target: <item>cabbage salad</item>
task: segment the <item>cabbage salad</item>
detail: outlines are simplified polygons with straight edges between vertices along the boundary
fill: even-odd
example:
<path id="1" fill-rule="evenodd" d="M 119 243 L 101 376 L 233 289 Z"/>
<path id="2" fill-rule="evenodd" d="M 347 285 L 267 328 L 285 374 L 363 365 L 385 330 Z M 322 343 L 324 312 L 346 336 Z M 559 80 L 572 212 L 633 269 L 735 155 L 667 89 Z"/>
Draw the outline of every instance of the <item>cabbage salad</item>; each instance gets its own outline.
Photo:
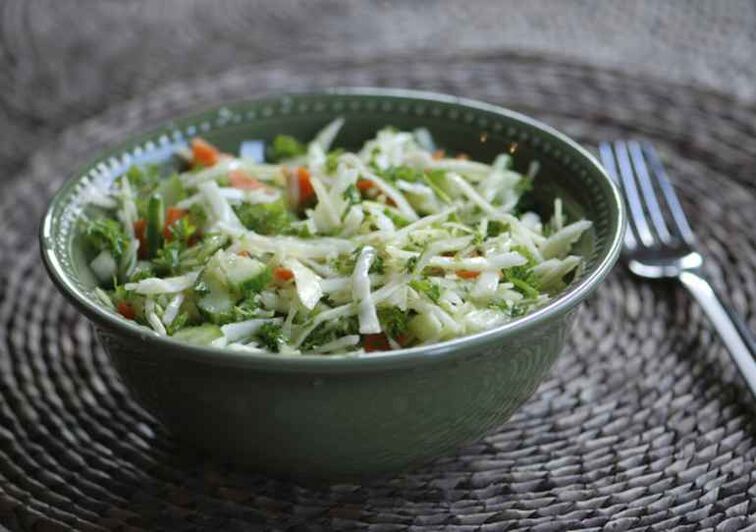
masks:
<path id="1" fill-rule="evenodd" d="M 437 149 L 428 130 L 403 131 L 383 128 L 356 153 L 331 147 L 344 121 L 337 118 L 306 144 L 282 134 L 267 146 L 259 141 L 244 142 L 239 158 L 222 152 L 201 138 L 194 138 L 169 165 L 133 166 L 108 187 L 90 185 L 82 233 L 91 254 L 91 269 L 98 283 L 97 293 L 104 303 L 124 317 L 151 328 L 155 334 L 193 343 L 253 352 L 291 355 L 361 353 L 431 344 L 500 326 L 542 305 L 565 286 L 580 268 L 582 258 L 569 252 L 591 221 L 566 219 L 560 199 L 555 200 L 549 220 L 520 207 L 520 198 L 531 189 L 539 165 L 532 163 L 526 175 L 513 170 L 511 155 L 503 153 L 490 164 L 469 160 L 462 154 L 452 157 Z"/>

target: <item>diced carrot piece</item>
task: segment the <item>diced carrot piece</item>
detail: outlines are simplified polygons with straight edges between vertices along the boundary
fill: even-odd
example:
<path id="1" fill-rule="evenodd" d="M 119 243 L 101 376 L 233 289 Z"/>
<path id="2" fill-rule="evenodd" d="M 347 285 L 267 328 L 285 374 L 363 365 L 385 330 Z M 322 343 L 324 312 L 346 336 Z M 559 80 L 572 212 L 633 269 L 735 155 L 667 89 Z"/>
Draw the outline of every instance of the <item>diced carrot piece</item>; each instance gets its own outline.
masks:
<path id="1" fill-rule="evenodd" d="M 298 167 L 296 170 L 296 174 L 299 190 L 299 203 L 302 205 L 307 203 L 314 197 L 315 193 L 310 180 L 310 173 L 308 169 L 304 167 Z"/>
<path id="2" fill-rule="evenodd" d="M 188 210 L 175 207 L 168 207 L 166 210 L 166 224 L 170 225 L 175 222 L 182 218 L 188 214 Z"/>
<path id="3" fill-rule="evenodd" d="M 171 234 L 170 227 L 176 222 L 188 214 L 187 210 L 174 207 L 168 207 L 166 210 L 165 221 L 163 229 L 163 235 L 165 239 L 170 240 L 172 236 Z"/>
<path id="4" fill-rule="evenodd" d="M 241 250 L 237 252 L 238 257 L 239 256 L 247 257 L 251 257 L 251 255 L 249 251 L 245 250 Z"/>
<path id="5" fill-rule="evenodd" d="M 215 147 L 200 137 L 196 137 L 192 139 L 191 143 L 193 162 L 207 167 L 215 165 L 218 161 L 220 156 L 220 151 Z"/>
<path id="6" fill-rule="evenodd" d="M 133 227 L 135 236 L 139 242 L 138 257 L 141 259 L 146 259 L 148 255 L 147 252 L 146 227 L 146 219 L 139 219 L 134 222 Z"/>
<path id="7" fill-rule="evenodd" d="M 146 220 L 142 218 L 135 220 L 133 226 L 136 237 L 140 240 L 145 237 L 146 225 Z"/>
<path id="8" fill-rule="evenodd" d="M 477 278 L 480 274 L 480 272 L 478 271 L 462 270 L 458 270 L 456 273 L 457 276 L 464 279 L 473 279 Z"/>
<path id="9" fill-rule="evenodd" d="M 311 182 L 309 170 L 305 167 L 298 167 L 291 171 L 284 167 L 283 171 L 287 178 L 289 204 L 294 209 L 300 209 L 311 204 L 315 196 L 314 189 Z"/>
<path id="10" fill-rule="evenodd" d="M 356 183 L 356 186 L 359 191 L 364 192 L 368 191 L 369 190 L 374 187 L 374 182 L 368 179 L 358 179 Z"/>
<path id="11" fill-rule="evenodd" d="M 435 160 L 439 160 L 444 158 L 445 156 L 445 151 L 440 149 L 438 149 L 432 154 L 432 158 Z"/>
<path id="12" fill-rule="evenodd" d="M 135 320 L 136 314 L 134 309 L 129 303 L 121 301 L 117 305 L 117 310 L 119 314 L 126 318 L 130 320 Z"/>
<path id="13" fill-rule="evenodd" d="M 265 187 L 265 185 L 258 180 L 246 173 L 245 171 L 236 169 L 230 172 L 228 177 L 232 187 L 245 190 L 253 190 Z"/>
<path id="14" fill-rule="evenodd" d="M 404 347 L 408 344 L 409 340 L 408 336 L 403 334 L 399 334 L 395 339 L 398 344 Z"/>
<path id="15" fill-rule="evenodd" d="M 387 351 L 391 349 L 387 336 L 383 333 L 379 333 L 375 334 L 366 334 L 362 336 L 363 346 L 366 352 L 383 351 Z"/>
<path id="16" fill-rule="evenodd" d="M 273 272 L 274 278 L 280 281 L 287 281 L 291 280 L 294 276 L 293 272 L 286 268 L 280 267 L 276 267 Z"/>

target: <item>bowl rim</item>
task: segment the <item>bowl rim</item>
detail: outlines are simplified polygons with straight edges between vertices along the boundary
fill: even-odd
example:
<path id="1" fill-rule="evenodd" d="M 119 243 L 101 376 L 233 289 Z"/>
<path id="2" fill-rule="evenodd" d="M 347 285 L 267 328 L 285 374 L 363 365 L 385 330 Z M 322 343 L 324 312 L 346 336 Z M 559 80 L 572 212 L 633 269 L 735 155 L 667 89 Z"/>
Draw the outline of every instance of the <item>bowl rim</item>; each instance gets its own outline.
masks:
<path id="1" fill-rule="evenodd" d="M 88 318 L 96 324 L 170 351 L 172 356 L 222 366 L 251 367 L 275 371 L 299 372 L 303 371 L 322 372 L 357 371 L 409 367 L 453 357 L 460 357 L 492 342 L 534 327 L 565 313 L 586 299 L 611 270 L 620 255 L 626 223 L 625 205 L 618 187 L 592 154 L 571 138 L 543 122 L 504 107 L 476 100 L 433 92 L 403 89 L 360 87 L 337 87 L 315 91 L 275 92 L 252 98 L 220 103 L 184 114 L 129 135 L 119 146 L 137 138 L 150 137 L 169 123 L 187 120 L 229 106 L 247 103 L 257 103 L 289 97 L 307 98 L 351 96 L 385 97 L 401 99 L 418 99 L 436 103 L 451 104 L 500 115 L 546 133 L 578 154 L 602 177 L 609 194 L 610 211 L 615 213 L 615 229 L 609 236 L 605 252 L 592 272 L 563 294 L 539 309 L 496 328 L 430 345 L 359 355 L 353 354 L 318 356 L 260 354 L 224 348 L 194 345 L 158 335 L 143 326 L 117 316 L 90 300 L 72 281 L 64 270 L 55 252 L 53 228 L 53 212 L 56 206 L 85 174 L 84 170 L 103 158 L 101 153 L 93 157 L 67 178 L 50 200 L 39 228 L 39 243 L 44 265 L 57 288 Z"/>

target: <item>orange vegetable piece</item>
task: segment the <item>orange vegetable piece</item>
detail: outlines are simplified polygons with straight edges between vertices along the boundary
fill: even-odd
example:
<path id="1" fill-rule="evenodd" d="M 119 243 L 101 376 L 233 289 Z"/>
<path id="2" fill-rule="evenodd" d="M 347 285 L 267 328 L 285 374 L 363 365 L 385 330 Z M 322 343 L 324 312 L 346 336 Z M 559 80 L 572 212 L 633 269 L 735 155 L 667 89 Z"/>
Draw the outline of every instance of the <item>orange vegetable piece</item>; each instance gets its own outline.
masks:
<path id="1" fill-rule="evenodd" d="M 478 271 L 462 270 L 458 270 L 456 273 L 457 276 L 464 279 L 473 279 L 477 278 L 480 274 L 480 272 Z"/>
<path id="2" fill-rule="evenodd" d="M 138 257 L 141 259 L 146 259 L 147 257 L 146 225 L 146 219 L 138 219 L 133 223 L 133 227 L 135 236 L 139 242 Z"/>
<path id="3" fill-rule="evenodd" d="M 383 333 L 379 333 L 375 334 L 366 334 L 362 336 L 363 346 L 366 352 L 383 351 L 391 350 L 391 348 L 387 336 Z"/>
<path id="4" fill-rule="evenodd" d="M 440 149 L 438 149 L 432 154 L 432 158 L 435 160 L 439 160 L 444 158 L 445 156 L 445 151 Z"/>
<path id="5" fill-rule="evenodd" d="M 359 191 L 364 192 L 369 190 L 374 187 L 374 182 L 368 179 L 358 179 L 356 183 L 356 186 Z"/>
<path id="6" fill-rule="evenodd" d="M 308 169 L 304 167 L 297 167 L 291 172 L 285 168 L 283 169 L 287 176 L 289 205 L 293 208 L 298 209 L 304 207 L 311 203 L 315 196 L 315 192 L 310 179 L 310 173 Z"/>
<path id="7" fill-rule="evenodd" d="M 220 151 L 210 143 L 199 137 L 194 137 L 191 142 L 192 155 L 194 164 L 199 164 L 207 167 L 215 165 L 218 161 L 220 157 Z"/>
<path id="8" fill-rule="evenodd" d="M 229 175 L 229 180 L 232 187 L 245 190 L 253 190 L 265 187 L 265 185 L 258 180 L 246 173 L 245 171 L 236 169 L 230 172 Z"/>
<path id="9" fill-rule="evenodd" d="M 315 195 L 313 187 L 310 180 L 310 173 L 308 169 L 304 167 L 298 167 L 296 170 L 296 175 L 299 191 L 299 205 L 308 203 Z"/>
<path id="10" fill-rule="evenodd" d="M 188 214 L 187 210 L 174 207 L 168 207 L 166 211 L 165 221 L 163 229 L 163 235 L 165 239 L 170 240 L 172 236 L 170 231 L 170 227 L 176 222 Z"/>
<path id="11" fill-rule="evenodd" d="M 291 280 L 294 276 L 293 272 L 286 268 L 280 267 L 276 267 L 273 272 L 274 278 L 280 281 L 287 281 Z"/>
<path id="12" fill-rule="evenodd" d="M 117 310 L 119 314 L 126 318 L 130 320 L 135 320 L 136 314 L 134 309 L 129 303 L 121 301 L 117 305 Z"/>

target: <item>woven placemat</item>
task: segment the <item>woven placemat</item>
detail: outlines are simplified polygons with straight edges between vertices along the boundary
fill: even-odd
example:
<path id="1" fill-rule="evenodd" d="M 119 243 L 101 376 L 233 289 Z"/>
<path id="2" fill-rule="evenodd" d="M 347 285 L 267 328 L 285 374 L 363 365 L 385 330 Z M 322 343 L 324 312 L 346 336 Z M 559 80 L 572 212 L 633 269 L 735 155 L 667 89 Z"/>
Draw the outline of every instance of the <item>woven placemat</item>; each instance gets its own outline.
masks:
<path id="1" fill-rule="evenodd" d="M 178 448 L 171 436 L 132 400 L 86 322 L 50 285 L 38 256 L 35 226 L 51 194 L 71 171 L 98 148 L 173 115 L 208 103 L 276 91 L 343 85 L 399 86 L 443 91 L 507 105 L 552 123 L 591 147 L 600 139 L 641 133 L 659 146 L 705 250 L 714 259 L 709 270 L 717 287 L 756 329 L 756 186 L 751 168 L 756 155 L 756 110 L 724 96 L 611 71 L 517 55 L 419 59 L 405 58 L 378 62 L 276 63 L 163 89 L 70 130 L 34 156 L 28 170 L 1 188 L 0 272 L 0 523 L 12 529 L 184 529 L 559 530 L 582 528 L 601 530 L 756 530 L 755 404 L 699 309 L 675 286 L 638 282 L 618 267 L 581 313 L 566 351 L 537 393 L 501 429 L 481 441 L 410 474 L 361 485 L 310 487 L 266 478 Z"/>

